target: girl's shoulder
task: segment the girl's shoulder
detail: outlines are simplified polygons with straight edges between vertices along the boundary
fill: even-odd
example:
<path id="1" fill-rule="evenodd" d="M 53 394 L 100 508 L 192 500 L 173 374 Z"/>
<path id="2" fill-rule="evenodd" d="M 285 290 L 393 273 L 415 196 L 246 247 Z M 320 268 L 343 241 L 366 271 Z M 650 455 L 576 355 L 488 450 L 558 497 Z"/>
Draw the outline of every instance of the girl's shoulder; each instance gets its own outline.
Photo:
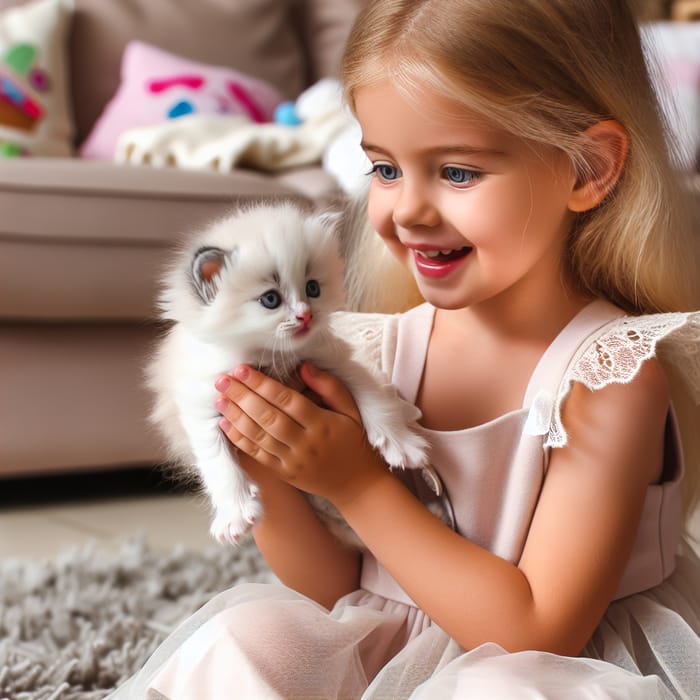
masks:
<path id="1" fill-rule="evenodd" d="M 593 392 L 613 384 L 628 384 L 638 376 L 647 361 L 656 358 L 668 377 L 672 395 L 683 392 L 696 404 L 700 404 L 700 312 L 622 316 L 605 324 L 583 342 L 571 358 L 560 382 L 556 396 L 538 396 L 534 401 L 550 405 L 531 412 L 542 417 L 548 413 L 545 445 L 559 448 L 567 443 L 566 431 L 561 421 L 560 410 L 575 383 L 581 384 Z M 539 432 L 536 425 L 529 428 Z"/>

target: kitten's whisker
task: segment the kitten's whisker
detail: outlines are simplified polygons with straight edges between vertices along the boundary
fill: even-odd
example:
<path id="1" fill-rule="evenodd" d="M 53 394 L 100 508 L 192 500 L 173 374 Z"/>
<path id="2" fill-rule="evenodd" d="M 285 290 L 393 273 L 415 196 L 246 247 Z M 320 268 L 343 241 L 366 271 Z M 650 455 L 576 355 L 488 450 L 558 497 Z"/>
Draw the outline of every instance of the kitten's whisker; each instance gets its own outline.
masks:
<path id="1" fill-rule="evenodd" d="M 283 380 L 287 376 L 285 375 L 284 354 L 284 347 L 280 347 L 280 339 L 277 333 L 272 336 L 270 340 L 271 350 L 270 349 L 271 357 L 271 363 L 272 369 L 276 377 Z"/>
<path id="2" fill-rule="evenodd" d="M 273 334 L 269 342 L 269 347 L 268 351 L 270 355 L 270 363 L 271 372 L 275 378 L 279 376 L 277 365 L 278 364 L 277 355 L 276 342 L 276 338 Z"/>
<path id="3" fill-rule="evenodd" d="M 280 327 L 280 332 L 276 334 L 272 340 L 273 344 L 273 364 L 277 375 L 285 381 L 294 374 L 299 359 L 293 349 L 293 345 L 290 337 L 284 326 L 294 327 L 294 323 L 284 324 Z"/>
<path id="4" fill-rule="evenodd" d="M 275 357 L 274 344 L 274 340 L 271 339 L 267 341 L 265 346 L 261 349 L 260 356 L 259 365 L 262 370 L 272 375 L 274 372 Z"/>

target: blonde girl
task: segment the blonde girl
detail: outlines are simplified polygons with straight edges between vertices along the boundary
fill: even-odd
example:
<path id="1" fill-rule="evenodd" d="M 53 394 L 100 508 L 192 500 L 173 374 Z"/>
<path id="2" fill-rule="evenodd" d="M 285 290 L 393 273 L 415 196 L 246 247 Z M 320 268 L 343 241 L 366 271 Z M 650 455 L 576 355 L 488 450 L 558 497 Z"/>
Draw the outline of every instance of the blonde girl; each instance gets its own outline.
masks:
<path id="1" fill-rule="evenodd" d="M 245 466 L 260 486 L 266 516 L 255 531 L 256 542 L 283 585 L 240 586 L 217 596 L 166 641 L 142 670 L 115 697 L 183 698 L 700 698 L 700 562 L 689 546 L 681 546 L 681 483 L 690 512 L 698 460 L 690 438 L 697 432 L 696 400 L 700 394 L 697 246 L 666 152 L 664 134 L 633 16 L 623 0 L 376 0 L 359 16 L 343 62 L 347 97 L 362 127 L 362 145 L 372 164 L 367 213 L 379 240 L 411 272 L 424 303 L 402 314 L 343 314 L 337 326 L 357 344 L 357 354 L 419 407 L 433 462 L 425 474 L 391 474 L 366 443 L 353 400 L 335 378 L 305 363 L 301 375 L 321 405 L 244 366 L 217 381 L 222 430 L 247 460 Z M 366 544 L 363 554 L 341 547 L 314 517 L 298 490 L 320 494 L 334 503 Z M 350 279 L 380 284 L 382 254 L 351 257 Z M 437 518 L 427 506 L 436 500 L 447 517 Z"/>

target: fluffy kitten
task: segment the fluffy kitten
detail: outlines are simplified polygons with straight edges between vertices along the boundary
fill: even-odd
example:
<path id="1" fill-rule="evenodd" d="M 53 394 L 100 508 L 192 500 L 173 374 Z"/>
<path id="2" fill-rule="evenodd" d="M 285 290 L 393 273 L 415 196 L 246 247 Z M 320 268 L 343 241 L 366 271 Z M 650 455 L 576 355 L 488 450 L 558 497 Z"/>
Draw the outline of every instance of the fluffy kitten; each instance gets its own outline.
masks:
<path id="1" fill-rule="evenodd" d="M 348 386 L 358 406 L 368 438 L 391 467 L 420 467 L 426 463 L 426 443 L 415 424 L 417 409 L 400 399 L 391 385 L 381 386 L 364 367 L 351 359 L 351 347 L 331 331 L 329 315 L 343 306 L 343 268 L 335 232 L 337 220 L 333 216 L 306 214 L 290 203 L 248 207 L 220 220 L 194 238 L 180 253 L 166 276 L 160 302 L 163 318 L 174 322 L 157 349 L 147 371 L 148 383 L 156 398 L 152 418 L 166 438 L 175 461 L 195 467 L 211 501 L 214 513 L 210 531 L 220 542 L 237 542 L 263 514 L 256 488 L 237 463 L 233 448 L 218 427 L 220 417 L 214 407 L 216 377 L 242 363 L 257 367 L 284 382 L 299 386 L 296 368 L 305 359 L 340 378 Z M 312 496 L 311 501 L 347 543 L 358 544 L 346 527 L 338 526 L 332 507 Z"/>

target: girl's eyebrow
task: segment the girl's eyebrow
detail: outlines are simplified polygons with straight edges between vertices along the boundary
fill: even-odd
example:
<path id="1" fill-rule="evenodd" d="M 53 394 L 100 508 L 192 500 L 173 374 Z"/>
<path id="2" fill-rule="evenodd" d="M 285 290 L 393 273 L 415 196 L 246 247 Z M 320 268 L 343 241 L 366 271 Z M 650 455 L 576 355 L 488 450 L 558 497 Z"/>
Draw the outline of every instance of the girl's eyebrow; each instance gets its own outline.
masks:
<path id="1" fill-rule="evenodd" d="M 496 148 L 479 147 L 462 145 L 457 145 L 453 146 L 438 146 L 424 150 L 424 155 L 457 155 L 472 156 L 476 155 L 483 156 L 505 156 L 506 152 Z M 360 144 L 364 151 L 370 151 L 389 156 L 392 154 L 379 146 L 363 141 Z"/>
<path id="2" fill-rule="evenodd" d="M 365 151 L 372 151 L 378 153 L 384 154 L 385 155 L 389 155 L 389 153 L 380 147 L 367 142 L 363 140 L 360 143 L 361 148 Z"/>

